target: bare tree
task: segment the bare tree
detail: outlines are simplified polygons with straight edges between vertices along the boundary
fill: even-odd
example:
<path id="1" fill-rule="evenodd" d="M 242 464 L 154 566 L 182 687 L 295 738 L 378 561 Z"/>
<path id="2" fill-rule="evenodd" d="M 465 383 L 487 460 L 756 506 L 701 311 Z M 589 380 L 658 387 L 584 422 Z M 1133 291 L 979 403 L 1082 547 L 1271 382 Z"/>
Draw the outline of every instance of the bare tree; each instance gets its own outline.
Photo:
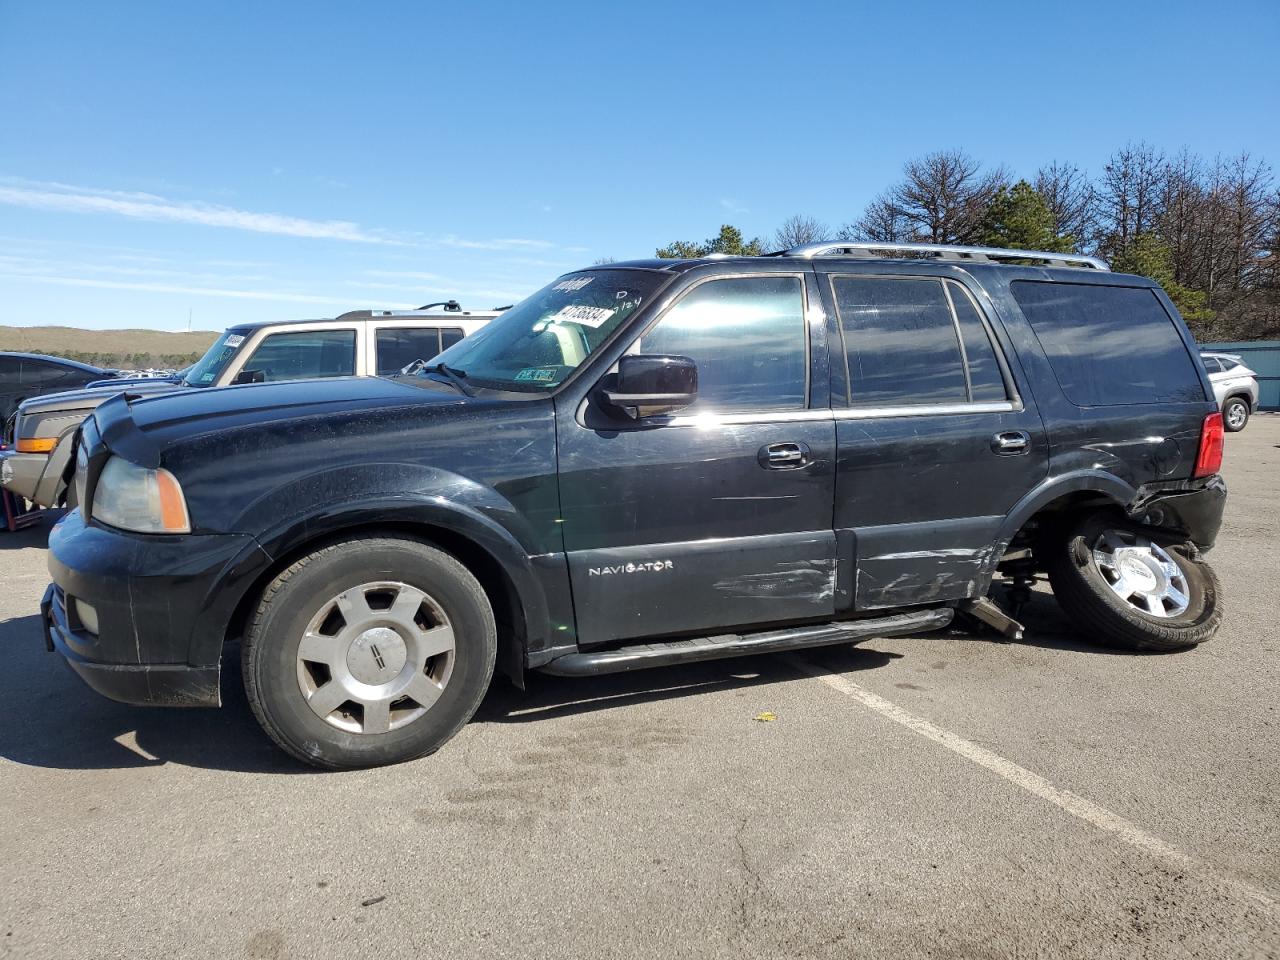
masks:
<path id="1" fill-rule="evenodd" d="M 615 258 L 606 256 L 595 259 L 592 265 L 608 265 L 617 262 Z"/>
<path id="2" fill-rule="evenodd" d="M 883 194 L 871 202 L 858 220 L 844 225 L 840 229 L 838 238 L 849 240 L 866 240 L 884 242 L 910 242 L 914 236 L 910 225 L 889 194 Z"/>
<path id="3" fill-rule="evenodd" d="M 1036 171 L 1033 187 L 1045 200 L 1053 217 L 1053 232 L 1059 236 L 1071 236 L 1078 248 L 1089 245 L 1096 231 L 1097 213 L 1096 209 L 1097 195 L 1093 183 L 1084 171 L 1073 164 L 1054 161 Z"/>
<path id="4" fill-rule="evenodd" d="M 1174 280 L 1185 286 L 1195 282 L 1201 270 L 1201 260 L 1204 247 L 1203 236 L 1205 230 L 1212 225 L 1207 213 L 1208 193 L 1205 187 L 1205 173 L 1202 161 L 1185 148 L 1167 164 L 1161 188 L 1160 203 L 1161 212 L 1158 225 L 1160 235 L 1169 248 L 1173 267 Z"/>
<path id="5" fill-rule="evenodd" d="M 812 217 L 796 214 L 785 220 L 769 240 L 770 248 L 774 250 L 785 250 L 808 243 L 821 242 L 831 238 L 831 231 L 826 224 Z"/>
<path id="6" fill-rule="evenodd" d="M 1167 165 L 1164 155 L 1147 143 L 1129 144 L 1115 152 L 1105 166 L 1099 187 L 1100 247 L 1105 254 L 1112 257 L 1128 248 L 1137 237 L 1154 229 L 1160 213 L 1159 199 Z"/>
<path id="7" fill-rule="evenodd" d="M 986 208 L 998 191 L 1010 182 L 1003 168 L 984 173 L 979 162 L 958 150 L 935 152 L 909 161 L 904 165 L 904 180 L 873 201 L 861 217 L 845 229 L 854 234 L 876 240 L 911 240 L 936 243 L 972 243 L 979 237 Z"/>

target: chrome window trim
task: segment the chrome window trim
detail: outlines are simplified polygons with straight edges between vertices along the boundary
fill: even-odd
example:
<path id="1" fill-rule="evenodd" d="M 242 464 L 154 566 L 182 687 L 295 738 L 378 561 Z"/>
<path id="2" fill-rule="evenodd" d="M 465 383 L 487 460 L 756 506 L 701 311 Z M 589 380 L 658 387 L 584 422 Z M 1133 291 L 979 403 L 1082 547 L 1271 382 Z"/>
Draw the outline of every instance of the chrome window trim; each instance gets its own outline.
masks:
<path id="1" fill-rule="evenodd" d="M 997 402 L 932 404 L 894 406 L 842 408 L 832 411 L 836 420 L 854 420 L 941 415 L 953 415 L 1018 412 L 1023 409 L 1021 404 L 1010 401 Z"/>
<path id="2" fill-rule="evenodd" d="M 781 423 L 811 422 L 828 421 L 833 419 L 833 410 L 823 408 L 788 411 L 765 411 L 755 412 L 717 413 L 710 411 L 702 414 L 678 415 L 667 418 L 649 418 L 640 426 L 663 426 L 686 427 Z"/>

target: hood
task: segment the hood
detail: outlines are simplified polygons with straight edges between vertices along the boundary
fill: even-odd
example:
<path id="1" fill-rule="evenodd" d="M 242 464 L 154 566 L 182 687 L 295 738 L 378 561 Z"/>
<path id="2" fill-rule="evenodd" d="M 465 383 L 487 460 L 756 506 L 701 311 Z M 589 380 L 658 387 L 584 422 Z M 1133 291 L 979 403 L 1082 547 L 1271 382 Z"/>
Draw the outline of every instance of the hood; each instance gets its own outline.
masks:
<path id="1" fill-rule="evenodd" d="M 270 430 L 291 430 L 320 419 L 348 419 L 403 408 L 489 406 L 493 401 L 462 396 L 446 384 L 411 385 L 377 377 L 346 377 L 201 389 L 184 389 L 143 396 L 131 389 L 102 404 L 93 415 L 104 440 L 113 449 L 139 463 L 155 465 L 165 448 L 211 435 Z"/>
<path id="2" fill-rule="evenodd" d="M 88 387 L 70 391 L 41 395 L 27 399 L 19 406 L 22 414 L 36 413 L 90 411 L 109 399 L 126 391 L 133 395 L 157 395 L 190 389 L 170 381 L 151 380 L 153 381 L 125 385 L 109 383 L 96 387 Z"/>

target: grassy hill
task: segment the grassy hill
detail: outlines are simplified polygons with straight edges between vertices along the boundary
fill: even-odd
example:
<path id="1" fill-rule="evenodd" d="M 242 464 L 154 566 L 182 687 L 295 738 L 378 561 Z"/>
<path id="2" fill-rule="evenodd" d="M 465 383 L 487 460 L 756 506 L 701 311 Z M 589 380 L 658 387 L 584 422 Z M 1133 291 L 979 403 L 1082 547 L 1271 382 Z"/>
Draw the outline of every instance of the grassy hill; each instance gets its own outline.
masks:
<path id="1" fill-rule="evenodd" d="M 142 329 L 90 330 L 59 326 L 20 327 L 0 326 L 0 351 L 17 351 L 38 353 L 68 358 L 100 366 L 139 369 L 151 367 L 182 367 L 198 359 L 219 335 L 216 331 L 174 332 Z"/>

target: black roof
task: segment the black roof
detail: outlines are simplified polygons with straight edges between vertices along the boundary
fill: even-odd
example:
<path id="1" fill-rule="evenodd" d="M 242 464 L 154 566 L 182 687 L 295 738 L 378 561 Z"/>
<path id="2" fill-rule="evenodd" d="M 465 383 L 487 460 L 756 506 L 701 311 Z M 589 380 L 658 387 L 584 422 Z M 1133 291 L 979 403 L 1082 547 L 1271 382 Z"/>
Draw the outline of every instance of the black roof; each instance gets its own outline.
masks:
<path id="1" fill-rule="evenodd" d="M 86 372 L 101 374 L 107 373 L 111 368 L 104 368 L 65 358 L 34 353 L 7 351 L 0 351 L 0 357 L 9 357 L 19 359 L 37 360 L 70 367 Z"/>

